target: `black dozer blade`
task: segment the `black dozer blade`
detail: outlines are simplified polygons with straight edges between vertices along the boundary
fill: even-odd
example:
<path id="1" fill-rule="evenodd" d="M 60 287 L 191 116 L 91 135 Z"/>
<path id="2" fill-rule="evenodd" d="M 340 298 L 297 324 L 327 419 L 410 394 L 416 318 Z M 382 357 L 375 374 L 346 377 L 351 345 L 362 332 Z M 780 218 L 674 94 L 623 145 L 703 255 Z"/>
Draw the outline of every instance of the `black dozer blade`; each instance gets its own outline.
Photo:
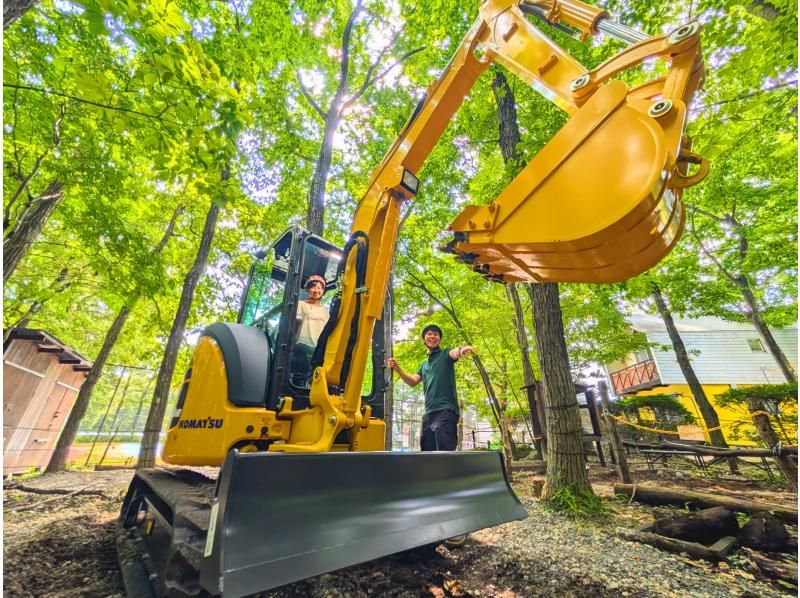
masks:
<path id="1" fill-rule="evenodd" d="M 234 451 L 227 456 L 219 476 L 203 558 L 200 565 L 200 584 L 209 592 L 226 596 L 246 595 L 502 523 L 525 518 L 527 514 L 508 482 L 499 452 L 357 452 L 300 454 L 296 453 L 241 453 Z"/>

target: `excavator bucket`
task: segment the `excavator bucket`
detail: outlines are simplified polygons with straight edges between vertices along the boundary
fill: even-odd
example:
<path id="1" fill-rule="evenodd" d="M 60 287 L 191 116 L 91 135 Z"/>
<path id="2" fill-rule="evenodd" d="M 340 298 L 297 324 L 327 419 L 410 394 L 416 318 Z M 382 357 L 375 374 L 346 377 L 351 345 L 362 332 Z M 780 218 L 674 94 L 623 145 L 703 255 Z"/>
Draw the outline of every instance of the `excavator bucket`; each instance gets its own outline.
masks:
<path id="1" fill-rule="evenodd" d="M 445 250 L 458 254 L 456 260 L 468 263 L 488 278 L 499 281 L 611 283 L 633 277 L 656 265 L 676 243 L 686 222 L 680 190 L 695 181 L 681 175 L 677 148 L 669 147 L 664 133 L 665 119 L 685 119 L 685 105 L 676 101 L 669 114 L 658 119 L 629 105 L 627 84 L 614 80 L 592 96 L 493 202 L 485 206 L 468 206 L 449 226 L 456 236 Z"/>
<path id="2" fill-rule="evenodd" d="M 200 568 L 200 584 L 212 594 L 239 596 L 265 590 L 323 573 L 495 525 L 526 517 L 526 512 L 508 484 L 499 452 L 447 452 L 421 453 L 361 452 L 303 454 L 299 453 L 241 453 L 234 451 L 228 455 L 220 473 L 211 512 L 208 533 Z"/>

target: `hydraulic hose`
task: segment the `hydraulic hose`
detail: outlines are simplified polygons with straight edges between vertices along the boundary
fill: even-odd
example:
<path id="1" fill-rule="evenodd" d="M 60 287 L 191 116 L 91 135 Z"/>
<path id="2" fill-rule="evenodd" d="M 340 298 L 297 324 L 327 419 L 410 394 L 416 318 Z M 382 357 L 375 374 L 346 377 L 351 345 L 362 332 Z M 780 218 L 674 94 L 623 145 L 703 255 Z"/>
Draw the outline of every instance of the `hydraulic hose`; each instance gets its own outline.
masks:
<path id="1" fill-rule="evenodd" d="M 363 231 L 356 231 L 351 236 L 343 249 L 343 257 L 338 267 L 337 278 L 341 281 L 350 255 L 353 250 L 357 251 L 355 262 L 356 273 L 355 308 L 350 324 L 350 331 L 344 360 L 342 366 L 339 383 L 340 388 L 344 388 L 349 372 L 351 361 L 351 356 L 357 339 L 362 297 L 361 291 L 365 284 L 368 253 L 368 236 Z M 331 333 L 338 323 L 341 309 L 341 290 L 332 301 L 330 317 L 321 334 L 311 361 L 311 367 L 312 371 L 323 364 L 327 343 Z"/>

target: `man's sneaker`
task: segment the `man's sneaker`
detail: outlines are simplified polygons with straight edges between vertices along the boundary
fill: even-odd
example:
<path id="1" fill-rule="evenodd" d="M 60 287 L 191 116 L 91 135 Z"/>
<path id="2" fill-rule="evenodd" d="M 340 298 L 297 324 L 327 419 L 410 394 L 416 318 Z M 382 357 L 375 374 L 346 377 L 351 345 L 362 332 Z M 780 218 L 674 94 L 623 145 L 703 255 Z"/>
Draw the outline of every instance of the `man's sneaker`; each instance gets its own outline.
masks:
<path id="1" fill-rule="evenodd" d="M 448 547 L 460 547 L 465 545 L 468 535 L 466 534 L 462 534 L 445 540 L 445 545 Z"/>

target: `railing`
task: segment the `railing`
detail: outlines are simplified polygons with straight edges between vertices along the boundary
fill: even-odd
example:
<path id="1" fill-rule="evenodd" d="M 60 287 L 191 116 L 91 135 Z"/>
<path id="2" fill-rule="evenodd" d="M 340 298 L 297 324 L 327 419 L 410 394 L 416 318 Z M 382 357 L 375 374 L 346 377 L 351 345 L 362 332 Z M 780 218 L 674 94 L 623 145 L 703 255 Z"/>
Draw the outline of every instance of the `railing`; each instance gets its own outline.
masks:
<path id="1" fill-rule="evenodd" d="M 612 382 L 615 394 L 619 395 L 655 386 L 661 383 L 656 367 L 655 362 L 653 359 L 644 361 L 614 372 L 610 372 Z"/>

